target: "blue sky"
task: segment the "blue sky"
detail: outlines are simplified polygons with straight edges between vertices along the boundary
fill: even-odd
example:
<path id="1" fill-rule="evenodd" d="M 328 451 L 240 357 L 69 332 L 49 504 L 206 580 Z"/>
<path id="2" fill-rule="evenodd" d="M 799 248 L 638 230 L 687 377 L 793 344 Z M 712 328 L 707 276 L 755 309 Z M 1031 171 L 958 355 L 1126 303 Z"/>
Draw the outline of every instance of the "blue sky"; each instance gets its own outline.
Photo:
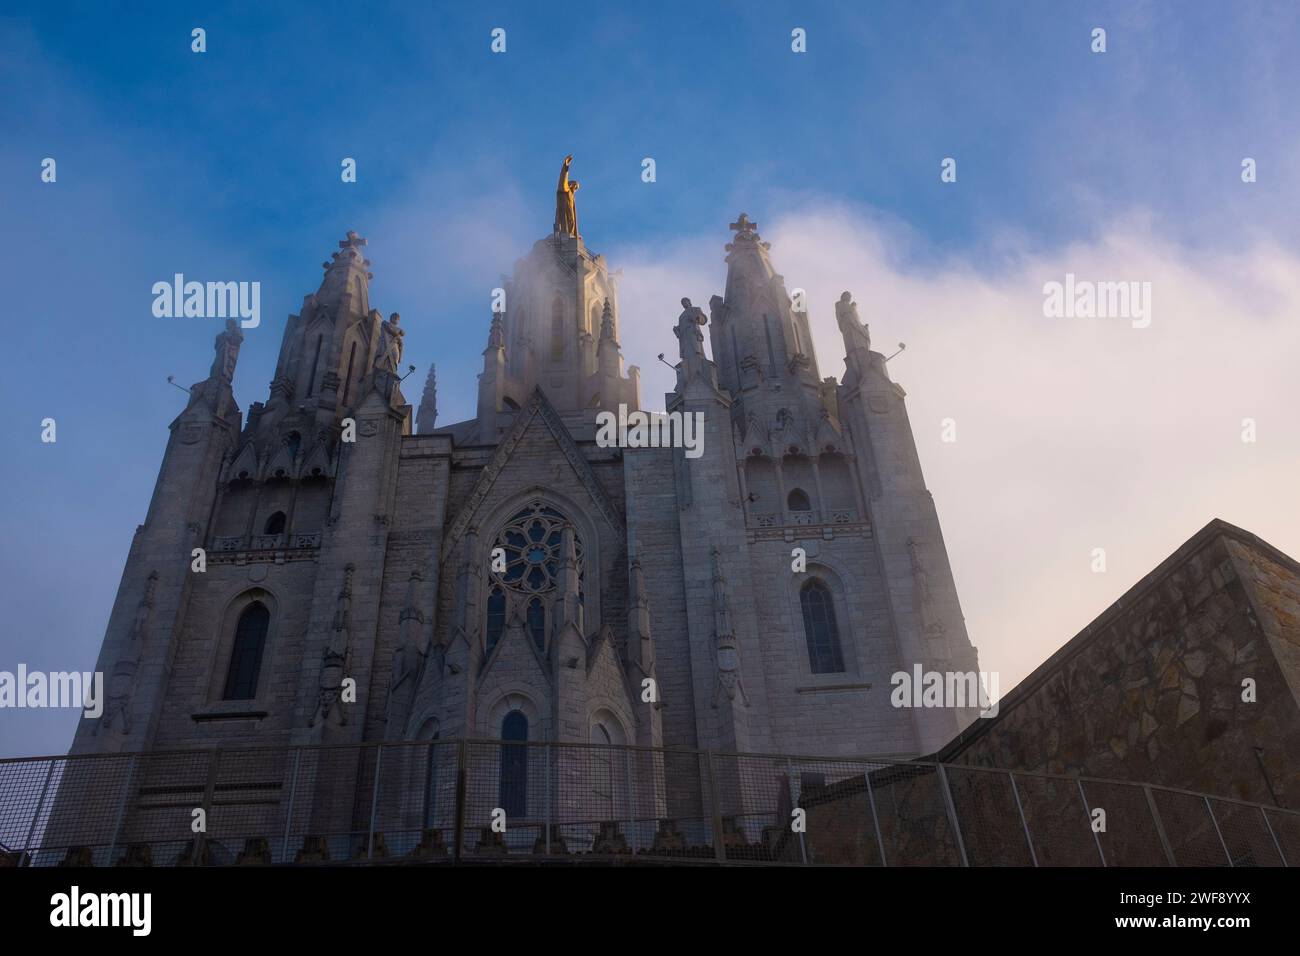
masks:
<path id="1" fill-rule="evenodd" d="M 1292 94 L 1300 85 L 1300 6 L 1283 3 L 705 3 L 553 5 L 463 3 L 7 4 L 0 18 L 0 205 L 8 241 L 3 386 L 6 469 L 0 564 L 7 627 L 0 635 L 0 669 L 92 667 L 134 528 L 143 518 L 171 420 L 184 402 L 165 376 L 187 384 L 205 376 L 218 321 L 153 318 L 150 285 L 179 271 L 193 278 L 261 281 L 263 325 L 247 335 L 235 387 L 241 407 L 265 398 L 285 318 L 320 281 L 320 265 L 350 227 L 370 239 L 373 307 L 402 313 L 417 384 L 436 360 L 443 422 L 470 417 L 492 286 L 551 224 L 554 181 L 562 155 L 574 152 L 582 234 L 617 267 L 689 238 L 716 243 L 715 287 L 667 292 L 701 296 L 720 290 L 726 225 L 743 208 L 760 221 L 831 203 L 887 230 L 896 267 L 921 272 L 951 261 L 996 272 L 1012 257 L 1097 242 L 1117 220 L 1139 216 L 1149 231 L 1190 256 L 1218 256 L 1261 242 L 1293 252 L 1300 238 L 1294 170 L 1300 151 Z M 0 713 L 0 754 L 60 752 L 71 738 L 72 714 Z M 1260 181 L 1244 191 L 1237 172 L 1243 155 L 1258 159 Z M 958 158 L 958 184 L 939 183 L 939 161 Z M 58 420 L 58 443 L 39 442 L 41 418 Z M 340 183 L 341 158 L 357 159 L 358 183 Z M 1108 52 L 1090 53 L 1089 32 L 1106 27 Z M 58 183 L 40 182 L 40 161 L 57 158 Z M 190 30 L 206 28 L 208 52 L 191 53 Z M 507 53 L 489 52 L 492 28 L 507 30 Z M 807 54 L 790 52 L 792 28 L 807 30 Z M 672 350 L 671 315 L 664 314 L 658 350 Z M 641 182 L 641 160 L 656 159 L 658 182 Z M 840 372 L 838 357 L 822 355 L 823 375 Z M 655 363 L 651 350 L 626 357 L 645 368 Z"/>

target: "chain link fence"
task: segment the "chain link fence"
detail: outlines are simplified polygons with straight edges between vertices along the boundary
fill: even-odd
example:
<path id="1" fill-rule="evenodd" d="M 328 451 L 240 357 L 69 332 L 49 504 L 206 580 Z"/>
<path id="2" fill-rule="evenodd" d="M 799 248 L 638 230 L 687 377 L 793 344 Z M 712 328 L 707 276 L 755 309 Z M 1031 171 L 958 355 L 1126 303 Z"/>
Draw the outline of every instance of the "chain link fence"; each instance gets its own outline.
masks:
<path id="1" fill-rule="evenodd" d="M 931 763 L 726 753 L 616 746 L 437 739 L 425 742 L 0 759 L 0 866 L 187 866 L 350 863 L 624 862 L 903 866 L 1285 866 L 1300 860 L 1300 812 L 1137 783 Z"/>

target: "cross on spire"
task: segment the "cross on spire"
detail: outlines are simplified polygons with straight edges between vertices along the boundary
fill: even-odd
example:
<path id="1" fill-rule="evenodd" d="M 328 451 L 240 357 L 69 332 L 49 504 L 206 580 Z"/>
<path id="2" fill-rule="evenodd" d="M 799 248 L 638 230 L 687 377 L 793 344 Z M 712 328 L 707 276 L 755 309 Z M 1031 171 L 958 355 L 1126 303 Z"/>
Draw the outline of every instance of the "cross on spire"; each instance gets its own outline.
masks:
<path id="1" fill-rule="evenodd" d="M 358 249 L 367 245 L 367 240 L 358 236 L 355 231 L 349 230 L 346 236 L 346 239 L 338 243 L 340 249 Z"/>
<path id="2" fill-rule="evenodd" d="M 752 239 L 757 237 L 758 224 L 754 222 L 750 221 L 746 213 L 742 212 L 739 216 L 737 221 L 729 224 L 729 228 L 736 231 L 738 238 Z"/>

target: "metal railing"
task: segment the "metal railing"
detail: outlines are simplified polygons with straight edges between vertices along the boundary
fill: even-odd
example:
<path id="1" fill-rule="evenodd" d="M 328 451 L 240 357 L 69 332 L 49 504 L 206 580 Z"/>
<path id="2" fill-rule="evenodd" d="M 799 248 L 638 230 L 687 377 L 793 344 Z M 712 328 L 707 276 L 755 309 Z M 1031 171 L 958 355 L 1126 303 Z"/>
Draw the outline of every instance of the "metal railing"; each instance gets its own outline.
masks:
<path id="1" fill-rule="evenodd" d="M 353 863 L 558 862 L 682 862 L 816 865 L 1193 866 L 1284 866 L 1300 860 L 1300 812 L 1140 783 L 931 763 L 548 743 L 439 739 L 426 742 L 109 754 L 0 760 L 0 866 L 222 865 Z"/>

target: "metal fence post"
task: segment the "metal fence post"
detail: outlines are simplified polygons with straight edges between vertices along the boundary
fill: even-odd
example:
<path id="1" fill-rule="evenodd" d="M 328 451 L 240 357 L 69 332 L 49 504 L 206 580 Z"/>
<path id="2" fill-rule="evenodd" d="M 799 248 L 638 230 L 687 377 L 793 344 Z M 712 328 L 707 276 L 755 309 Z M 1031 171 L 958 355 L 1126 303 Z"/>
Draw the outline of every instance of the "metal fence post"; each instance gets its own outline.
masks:
<path id="1" fill-rule="evenodd" d="M 1177 868 L 1178 864 L 1167 836 L 1154 799 L 1153 793 L 1149 785 L 1142 785 L 1161 845 L 1170 866 Z"/>
<path id="2" fill-rule="evenodd" d="M 294 810 L 299 769 L 301 757 L 301 748 L 295 748 L 291 774 L 290 789 L 285 820 L 284 833 L 281 852 L 281 863 L 288 862 L 290 831 Z"/>
<path id="3" fill-rule="evenodd" d="M 122 798 L 115 821 L 113 835 L 111 840 L 105 866 L 113 866 L 113 859 L 123 826 L 127 803 L 128 803 L 135 773 L 137 754 L 132 754 L 128 766 Z"/>
<path id="4" fill-rule="evenodd" d="M 719 803 L 718 790 L 712 751 L 705 750 L 703 754 L 708 782 L 712 815 L 713 838 L 715 854 L 715 859 L 719 862 L 726 862 L 726 853 L 723 845 L 722 822 Z"/>
<path id="5" fill-rule="evenodd" d="M 1011 771 L 1006 771 L 1010 783 L 1018 812 L 1021 821 L 1032 863 L 1035 868 L 1039 866 L 1038 860 L 1020 798 L 1014 776 Z"/>
<path id="6" fill-rule="evenodd" d="M 1103 868 L 1109 867 L 1101 844 L 1097 830 L 1093 827 L 1091 809 L 1088 803 L 1081 779 L 1076 779 L 1077 788 L 1085 814 L 1085 821 L 1091 833 L 1098 851 Z"/>
<path id="7" fill-rule="evenodd" d="M 1259 809 L 1264 821 L 1265 825 L 1277 851 L 1284 867 L 1289 867 L 1289 864 L 1268 818 L 1265 808 L 1261 805 Z"/>
<path id="8" fill-rule="evenodd" d="M 787 757 L 787 787 L 792 807 L 799 810 L 798 803 L 801 793 L 797 794 L 795 789 L 793 761 Z M 801 856 L 801 862 L 807 866 L 808 859 L 804 833 L 801 831 L 797 833 Z M 806 811 L 805 813 L 805 825 L 806 823 Z"/>
<path id="9" fill-rule="evenodd" d="M 637 852 L 639 840 L 639 824 L 637 812 L 637 790 L 635 778 L 633 755 L 640 752 L 629 749 L 624 749 L 625 759 L 625 773 L 627 780 L 628 796 L 627 801 L 629 822 L 628 828 L 631 840 L 631 849 L 634 854 Z"/>
<path id="10" fill-rule="evenodd" d="M 372 792 L 372 806 L 369 821 L 369 828 L 367 848 L 367 859 L 373 862 L 375 825 L 380 789 L 380 780 L 382 764 L 383 745 L 379 744 L 376 748 L 376 762 Z"/>
<path id="11" fill-rule="evenodd" d="M 544 796 L 544 842 L 545 852 L 548 856 L 551 852 L 552 802 L 552 779 L 553 769 L 550 744 L 548 742 L 543 745 L 545 779 Z"/>
<path id="12" fill-rule="evenodd" d="M 871 779 L 871 770 L 867 770 L 864 775 L 866 782 L 869 801 L 876 838 L 883 868 L 888 866 L 885 848 L 879 823 Z"/>
<path id="13" fill-rule="evenodd" d="M 40 799 L 30 825 L 28 832 L 24 841 L 23 858 L 27 861 L 26 866 L 31 866 L 31 842 L 41 814 L 43 810 L 54 768 L 54 760 L 50 760 L 47 766 L 47 771 L 43 785 Z"/>
<path id="14" fill-rule="evenodd" d="M 941 783 L 943 794 L 948 815 L 960 855 L 962 867 L 968 867 L 969 863 L 955 807 L 944 766 L 941 762 L 936 765 Z"/>
<path id="15" fill-rule="evenodd" d="M 1223 836 L 1209 800 L 1208 795 L 1203 797 L 1208 813 L 1226 857 L 1230 868 L 1235 868 L 1235 864 L 1223 838 Z"/>
<path id="16" fill-rule="evenodd" d="M 466 804 L 466 772 L 467 746 L 465 738 L 458 739 L 456 796 L 453 863 L 458 865 L 461 861 L 463 850 Z"/>

